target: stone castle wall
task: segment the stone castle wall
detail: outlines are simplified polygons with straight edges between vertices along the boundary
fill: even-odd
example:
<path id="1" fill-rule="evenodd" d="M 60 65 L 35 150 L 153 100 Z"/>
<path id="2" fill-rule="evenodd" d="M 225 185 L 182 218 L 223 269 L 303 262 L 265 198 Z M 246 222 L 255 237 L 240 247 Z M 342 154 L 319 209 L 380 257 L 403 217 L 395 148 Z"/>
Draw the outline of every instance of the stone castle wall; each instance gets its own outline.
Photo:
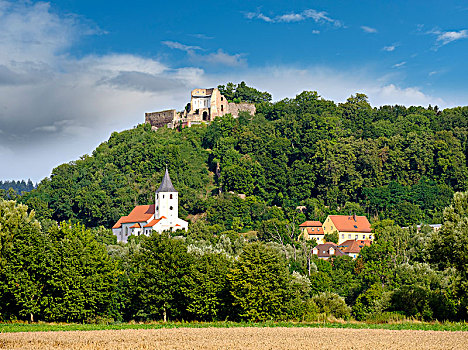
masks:
<path id="1" fill-rule="evenodd" d="M 177 113 L 175 109 L 170 109 L 172 110 L 168 110 L 157 112 L 145 113 L 145 123 L 149 123 L 151 126 L 156 128 L 165 127 L 168 123 L 172 123 L 175 118 L 176 120 L 176 115 Z"/>
<path id="2" fill-rule="evenodd" d="M 230 102 L 228 106 L 228 113 L 231 113 L 236 119 L 239 115 L 239 112 L 243 111 L 248 112 L 251 116 L 255 115 L 256 111 L 256 109 L 255 104 L 249 103 L 236 103 Z"/>

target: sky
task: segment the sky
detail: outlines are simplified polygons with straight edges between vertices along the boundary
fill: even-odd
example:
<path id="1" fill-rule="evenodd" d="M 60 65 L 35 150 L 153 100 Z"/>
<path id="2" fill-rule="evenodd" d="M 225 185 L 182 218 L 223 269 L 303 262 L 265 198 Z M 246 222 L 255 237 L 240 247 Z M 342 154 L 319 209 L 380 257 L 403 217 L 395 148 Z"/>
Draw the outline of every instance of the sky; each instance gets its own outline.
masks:
<path id="1" fill-rule="evenodd" d="M 250 86 L 272 93 L 274 101 L 291 97 L 305 90 L 316 91 L 324 98 L 340 102 L 357 93 L 366 93 L 372 106 L 391 105 L 435 105 L 446 108 L 468 104 L 468 1 L 453 0 L 439 1 L 378 1 L 372 0 L 350 1 L 215 1 L 207 2 L 185 1 L 64 0 L 47 2 L 0 0 L 0 180 L 30 179 L 36 182 L 51 175 L 54 167 L 89 154 L 113 132 L 128 129 L 144 122 L 144 113 L 171 108 L 182 109 L 190 99 L 190 90 L 197 87 L 207 88 L 230 82 L 238 83 L 244 81 Z"/>

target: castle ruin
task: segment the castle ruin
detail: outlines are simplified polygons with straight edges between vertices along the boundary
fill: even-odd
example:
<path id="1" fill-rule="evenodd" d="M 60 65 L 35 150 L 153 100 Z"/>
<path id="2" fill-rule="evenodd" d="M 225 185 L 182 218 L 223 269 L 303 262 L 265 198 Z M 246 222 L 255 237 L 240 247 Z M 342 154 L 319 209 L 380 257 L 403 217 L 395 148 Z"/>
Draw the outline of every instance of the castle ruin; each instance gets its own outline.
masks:
<path id="1" fill-rule="evenodd" d="M 156 112 L 145 113 L 145 123 L 148 123 L 155 129 L 166 126 L 170 128 L 174 128 L 180 125 L 183 127 L 189 127 L 192 125 L 211 122 L 217 117 L 230 113 L 233 117 L 237 118 L 240 112 L 245 111 L 254 116 L 256 110 L 255 105 L 251 103 L 237 103 L 229 102 L 220 92 L 217 88 L 206 89 L 198 88 L 191 91 L 191 99 L 188 110 L 178 112 L 174 109 L 167 110 Z"/>

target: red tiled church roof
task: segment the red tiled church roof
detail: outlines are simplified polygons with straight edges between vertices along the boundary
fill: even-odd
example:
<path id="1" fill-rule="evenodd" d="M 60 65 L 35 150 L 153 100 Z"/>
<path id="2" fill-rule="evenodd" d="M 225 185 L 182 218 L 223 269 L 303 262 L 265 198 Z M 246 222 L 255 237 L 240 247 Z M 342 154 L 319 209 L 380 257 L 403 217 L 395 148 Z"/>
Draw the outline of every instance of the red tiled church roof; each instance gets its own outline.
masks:
<path id="1" fill-rule="evenodd" d="M 144 226 L 145 227 L 153 227 L 155 225 L 164 218 L 165 220 L 165 218 L 163 215 L 162 217 L 158 219 L 154 219 Z"/>
<path id="2" fill-rule="evenodd" d="M 371 227 L 367 217 L 363 216 L 357 216 L 335 215 L 331 215 L 329 216 L 335 227 L 339 232 L 358 232 L 371 233 Z"/>
<path id="3" fill-rule="evenodd" d="M 128 216 L 124 217 L 123 221 L 120 222 L 122 223 L 141 222 L 145 222 L 147 221 L 154 215 L 155 211 L 155 205 L 153 204 L 151 205 L 144 205 L 136 206 L 131 212 Z"/>
<path id="4" fill-rule="evenodd" d="M 121 227 L 122 225 L 123 220 L 127 217 L 126 216 L 122 216 L 116 223 L 112 228 L 112 229 L 116 229 Z"/>

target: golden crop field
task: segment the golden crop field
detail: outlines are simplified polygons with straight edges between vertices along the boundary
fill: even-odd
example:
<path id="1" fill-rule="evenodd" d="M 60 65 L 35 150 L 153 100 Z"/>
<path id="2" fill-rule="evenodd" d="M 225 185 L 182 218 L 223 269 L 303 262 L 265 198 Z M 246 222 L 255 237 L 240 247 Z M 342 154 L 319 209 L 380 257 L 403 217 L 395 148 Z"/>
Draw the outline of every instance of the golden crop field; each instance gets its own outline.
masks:
<path id="1" fill-rule="evenodd" d="M 125 349 L 293 349 L 297 350 L 306 349 L 384 349 L 388 350 L 401 349 L 468 349 L 468 332 L 417 331 L 409 330 L 347 329 L 315 328 L 255 328 L 188 328 L 168 329 L 84 331 L 52 332 L 8 333 L 0 334 L 0 349 L 42 350 L 49 349 L 82 349 L 86 350 Z"/>

